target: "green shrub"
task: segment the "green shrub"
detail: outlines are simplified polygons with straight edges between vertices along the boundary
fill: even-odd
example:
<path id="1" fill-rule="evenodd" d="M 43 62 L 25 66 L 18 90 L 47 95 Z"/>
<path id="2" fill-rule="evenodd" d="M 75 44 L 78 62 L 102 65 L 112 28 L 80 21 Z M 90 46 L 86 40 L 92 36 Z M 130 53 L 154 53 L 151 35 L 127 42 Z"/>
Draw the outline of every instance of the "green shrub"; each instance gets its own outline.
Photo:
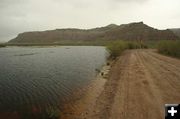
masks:
<path id="1" fill-rule="evenodd" d="M 180 41 L 160 41 L 157 46 L 158 52 L 162 54 L 169 55 L 175 57 L 179 57 L 180 59 Z"/>
<path id="2" fill-rule="evenodd" d="M 107 46 L 107 50 L 108 50 L 110 54 L 110 58 L 116 59 L 115 58 L 119 56 L 120 56 L 123 51 L 127 49 L 135 49 L 148 48 L 146 44 L 142 43 L 140 44 L 139 42 L 131 41 L 116 41 L 109 43 Z"/>
<path id="3" fill-rule="evenodd" d="M 127 44 L 129 49 L 135 49 L 139 48 L 138 44 L 134 42 L 128 42 Z"/>
<path id="4" fill-rule="evenodd" d="M 115 58 L 119 56 L 125 49 L 127 49 L 128 46 L 126 42 L 122 41 L 115 41 L 117 42 L 112 42 L 108 44 L 107 49 L 109 51 L 110 55 L 111 58 Z"/>

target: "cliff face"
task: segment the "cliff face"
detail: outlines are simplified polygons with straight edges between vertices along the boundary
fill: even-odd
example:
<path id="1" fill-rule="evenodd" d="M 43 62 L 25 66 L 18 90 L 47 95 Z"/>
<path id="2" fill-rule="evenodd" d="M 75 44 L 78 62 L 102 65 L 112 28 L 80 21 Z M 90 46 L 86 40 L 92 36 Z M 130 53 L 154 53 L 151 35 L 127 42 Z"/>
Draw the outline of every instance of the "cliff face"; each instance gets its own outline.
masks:
<path id="1" fill-rule="evenodd" d="M 102 40 L 100 41 L 107 40 L 154 40 L 174 40 L 179 38 L 170 30 L 158 30 L 148 26 L 142 22 L 137 22 L 139 23 L 133 23 L 120 25 L 120 26 L 113 24 L 104 27 L 91 29 L 86 30 L 80 29 L 59 29 L 46 31 L 36 32 L 27 32 L 19 34 L 17 37 L 9 41 L 8 43 L 60 43 L 64 41 L 76 42 L 79 41 L 89 41 Z"/>

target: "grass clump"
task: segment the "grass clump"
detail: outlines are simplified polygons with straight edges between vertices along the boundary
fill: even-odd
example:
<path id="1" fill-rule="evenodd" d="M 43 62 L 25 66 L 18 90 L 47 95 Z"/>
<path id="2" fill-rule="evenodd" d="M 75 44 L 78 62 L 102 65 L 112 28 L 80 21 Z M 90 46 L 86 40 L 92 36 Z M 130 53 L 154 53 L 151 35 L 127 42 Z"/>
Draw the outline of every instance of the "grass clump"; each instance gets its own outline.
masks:
<path id="1" fill-rule="evenodd" d="M 107 50 L 109 51 L 110 55 L 110 57 L 114 59 L 120 55 L 123 51 L 127 49 L 128 46 L 126 42 L 120 41 L 115 41 L 117 42 L 112 42 L 107 45 Z"/>
<path id="2" fill-rule="evenodd" d="M 180 58 L 180 41 L 160 41 L 157 46 L 158 52 L 162 54 L 171 56 Z"/>
<path id="3" fill-rule="evenodd" d="M 114 59 L 122 54 L 123 51 L 129 49 L 138 49 L 147 48 L 147 46 L 145 44 L 133 41 L 114 41 L 116 42 L 112 42 L 107 45 L 107 50 L 108 50 L 110 54 L 110 58 Z"/>

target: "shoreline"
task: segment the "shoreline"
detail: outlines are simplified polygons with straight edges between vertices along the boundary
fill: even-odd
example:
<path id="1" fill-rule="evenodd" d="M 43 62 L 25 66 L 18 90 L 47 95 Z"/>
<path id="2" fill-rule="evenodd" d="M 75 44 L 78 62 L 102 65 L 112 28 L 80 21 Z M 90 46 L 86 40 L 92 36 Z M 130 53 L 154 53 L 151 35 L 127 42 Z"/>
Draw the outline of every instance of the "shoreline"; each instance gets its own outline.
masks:
<path id="1" fill-rule="evenodd" d="M 103 88 L 95 89 L 95 93 L 91 89 L 86 95 L 91 95 L 98 94 L 92 98 L 86 97 L 89 99 L 83 110 L 81 105 L 78 105 L 78 109 L 74 110 L 74 115 L 70 116 L 64 119 L 120 119 L 118 118 L 127 119 L 125 118 L 132 119 L 146 119 L 144 118 L 153 119 L 162 119 L 164 116 L 164 104 L 172 103 L 176 103 L 180 101 L 179 89 L 180 83 L 180 77 L 179 73 L 180 69 L 180 60 L 162 55 L 158 54 L 151 50 L 144 50 L 141 49 L 137 50 L 130 50 L 124 51 L 120 57 L 119 57 L 111 64 L 111 68 L 108 75 L 108 79 L 106 81 L 103 85 Z M 83 97 L 80 101 L 81 103 L 85 101 Z M 177 90 L 177 92 L 172 93 L 173 90 Z"/>
<path id="2" fill-rule="evenodd" d="M 92 113 L 94 112 L 92 112 L 98 98 L 104 89 L 104 87 L 108 79 L 109 75 L 110 68 L 114 61 L 107 60 L 106 64 L 102 67 L 100 71 L 95 78 L 95 80 L 92 80 L 88 86 L 88 87 L 79 92 L 77 92 L 77 96 L 78 96 L 78 93 L 83 93 L 85 94 L 81 97 L 76 97 L 79 98 L 78 99 L 64 105 L 63 111 L 61 112 L 60 117 L 60 118 L 67 119 L 73 119 L 75 118 L 82 119 L 80 118 L 84 119 L 88 114 Z"/>

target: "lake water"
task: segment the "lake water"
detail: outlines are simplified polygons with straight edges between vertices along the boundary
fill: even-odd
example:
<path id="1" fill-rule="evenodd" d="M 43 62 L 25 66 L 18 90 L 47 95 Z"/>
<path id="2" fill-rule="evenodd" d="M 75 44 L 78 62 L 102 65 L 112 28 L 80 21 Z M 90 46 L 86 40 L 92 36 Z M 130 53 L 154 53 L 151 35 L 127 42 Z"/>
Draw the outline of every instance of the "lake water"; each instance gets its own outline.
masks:
<path id="1" fill-rule="evenodd" d="M 99 69 L 105 64 L 107 53 L 104 47 L 82 46 L 60 46 L 56 47 L 14 47 L 0 48 L 0 112 L 17 112 L 23 110 L 25 114 L 27 111 L 32 110 L 36 112 L 47 108 L 52 107 L 60 108 L 62 104 L 72 98 L 73 91 L 79 90 L 84 86 L 88 85 L 89 82 L 94 79 L 97 73 L 95 69 Z"/>

